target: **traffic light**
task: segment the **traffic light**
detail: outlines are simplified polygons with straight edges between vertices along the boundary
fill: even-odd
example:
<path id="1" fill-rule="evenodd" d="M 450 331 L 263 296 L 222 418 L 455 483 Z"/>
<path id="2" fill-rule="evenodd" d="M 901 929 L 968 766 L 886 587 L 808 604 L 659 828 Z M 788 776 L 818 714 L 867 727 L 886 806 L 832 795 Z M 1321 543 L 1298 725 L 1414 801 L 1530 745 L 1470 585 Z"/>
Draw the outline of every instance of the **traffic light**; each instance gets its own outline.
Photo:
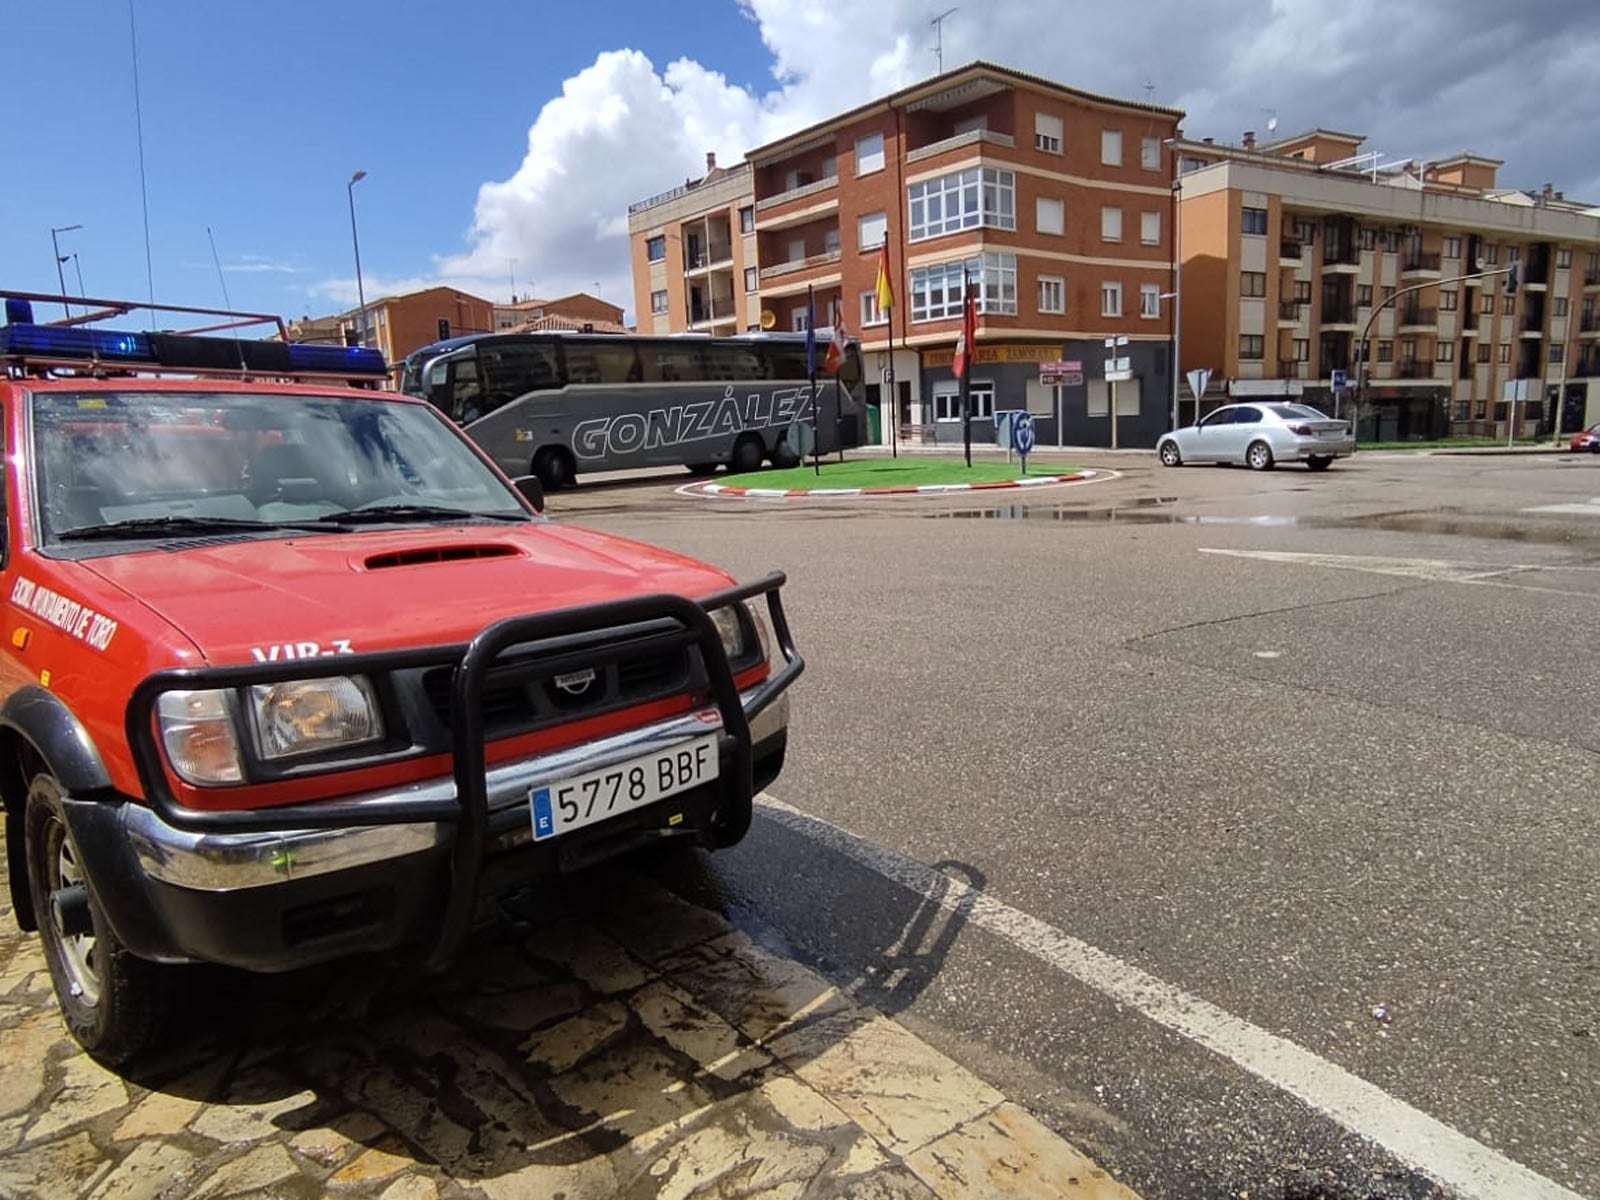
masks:
<path id="1" fill-rule="evenodd" d="M 1515 295 L 1518 285 L 1519 263 L 1512 263 L 1510 266 L 1504 282 L 1504 290 L 1506 295 Z"/>
<path id="2" fill-rule="evenodd" d="M 450 323 L 448 319 L 440 318 L 437 324 L 438 340 L 447 340 L 450 336 Z"/>

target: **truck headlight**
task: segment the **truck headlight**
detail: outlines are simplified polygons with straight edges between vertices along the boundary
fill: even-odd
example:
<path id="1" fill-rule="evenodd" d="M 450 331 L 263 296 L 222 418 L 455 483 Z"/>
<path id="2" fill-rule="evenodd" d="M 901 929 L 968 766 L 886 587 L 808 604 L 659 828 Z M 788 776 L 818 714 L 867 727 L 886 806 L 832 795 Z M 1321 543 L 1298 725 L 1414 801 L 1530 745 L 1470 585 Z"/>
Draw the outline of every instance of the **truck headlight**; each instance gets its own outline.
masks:
<path id="1" fill-rule="evenodd" d="M 158 720 L 166 753 L 174 771 L 187 782 L 198 785 L 217 785 L 243 782 L 243 769 L 233 720 L 231 692 L 219 690 L 165 692 L 159 697 Z"/>
<path id="2" fill-rule="evenodd" d="M 344 748 L 379 740 L 384 736 L 383 722 L 370 680 L 360 676 L 340 676 L 253 686 L 248 691 L 257 752 L 264 761 L 278 760 L 321 751 Z"/>
<path id="3" fill-rule="evenodd" d="M 719 633 L 725 655 L 730 662 L 735 662 L 745 657 L 746 647 L 744 627 L 739 615 L 737 606 L 729 605 L 712 610 L 709 614 Z"/>

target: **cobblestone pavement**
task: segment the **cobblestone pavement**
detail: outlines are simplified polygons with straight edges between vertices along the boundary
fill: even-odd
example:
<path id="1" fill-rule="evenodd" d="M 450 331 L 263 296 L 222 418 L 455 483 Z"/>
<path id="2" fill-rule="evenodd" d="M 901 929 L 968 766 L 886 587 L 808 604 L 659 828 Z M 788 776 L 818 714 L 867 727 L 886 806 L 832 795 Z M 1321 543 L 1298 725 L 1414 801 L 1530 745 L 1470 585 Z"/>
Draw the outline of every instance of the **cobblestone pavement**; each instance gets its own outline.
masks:
<path id="1" fill-rule="evenodd" d="M 273 979 L 194 969 L 183 1046 L 169 1059 L 120 1078 L 79 1052 L 59 1021 L 37 936 L 19 934 L 0 900 L 0 1199 L 141 1200 L 349 1197 L 353 1200 L 589 1200 L 606 1197 L 910 1200 L 933 1197 L 1017 1197 L 1137 1200 L 1084 1156 L 978 1078 L 814 973 L 635 874 L 611 869 L 518 898 L 481 929 L 448 972 L 433 976 L 368 962 Z"/>

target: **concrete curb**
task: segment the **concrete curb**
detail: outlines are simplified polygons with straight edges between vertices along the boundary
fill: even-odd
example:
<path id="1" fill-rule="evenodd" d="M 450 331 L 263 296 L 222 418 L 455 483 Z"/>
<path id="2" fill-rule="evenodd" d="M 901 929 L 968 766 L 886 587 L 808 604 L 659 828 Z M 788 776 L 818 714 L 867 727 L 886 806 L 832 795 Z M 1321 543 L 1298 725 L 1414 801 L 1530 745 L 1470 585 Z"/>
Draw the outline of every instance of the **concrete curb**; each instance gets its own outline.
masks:
<path id="1" fill-rule="evenodd" d="M 989 491 L 1049 486 L 1085 482 L 1101 476 L 1101 471 L 1081 470 L 1072 473 L 1031 477 L 1016 480 L 968 483 L 844 488 L 784 489 L 776 488 L 744 487 L 714 483 L 691 484 L 679 489 L 680 494 L 710 498 L 716 497 L 769 499 L 846 498 L 947 494 L 971 491 Z"/>

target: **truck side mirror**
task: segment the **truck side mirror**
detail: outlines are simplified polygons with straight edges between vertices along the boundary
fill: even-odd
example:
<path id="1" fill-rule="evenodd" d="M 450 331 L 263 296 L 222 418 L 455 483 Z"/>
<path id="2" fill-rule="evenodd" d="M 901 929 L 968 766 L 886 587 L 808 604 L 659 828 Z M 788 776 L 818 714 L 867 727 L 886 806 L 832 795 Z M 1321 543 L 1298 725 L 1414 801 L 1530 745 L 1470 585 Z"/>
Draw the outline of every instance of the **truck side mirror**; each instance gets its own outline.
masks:
<path id="1" fill-rule="evenodd" d="M 529 502 L 536 512 L 543 513 L 545 506 L 545 495 L 542 483 L 536 475 L 518 476 L 512 480 L 513 485 L 522 496 Z"/>

